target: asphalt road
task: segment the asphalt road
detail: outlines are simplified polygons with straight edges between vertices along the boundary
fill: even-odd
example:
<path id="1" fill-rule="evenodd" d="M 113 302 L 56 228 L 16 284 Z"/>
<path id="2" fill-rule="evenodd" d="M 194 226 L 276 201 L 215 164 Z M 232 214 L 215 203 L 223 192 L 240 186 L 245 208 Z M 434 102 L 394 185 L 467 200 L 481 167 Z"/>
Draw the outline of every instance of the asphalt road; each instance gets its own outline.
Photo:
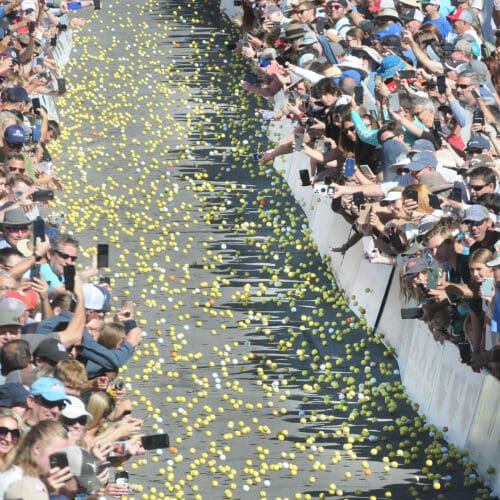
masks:
<path id="1" fill-rule="evenodd" d="M 223 43 L 236 39 L 214 2 L 207 0 L 194 3 L 137 2 L 106 2 L 75 38 L 75 49 L 67 69 L 70 93 L 59 100 L 64 130 L 60 143 L 53 149 L 66 188 L 57 201 L 70 220 L 66 228 L 78 234 L 83 249 L 80 267 L 98 242 L 110 243 L 115 306 L 124 298 L 134 299 L 145 335 L 144 343 L 122 372 L 139 416 L 146 416 L 145 433 L 168 431 L 172 447 L 131 460 L 126 466 L 133 485 L 131 497 L 139 498 L 376 498 L 431 498 L 472 499 L 480 486 L 462 455 L 442 441 L 438 430 L 426 425 L 408 402 L 398 376 L 396 363 L 377 338 L 349 311 L 331 273 L 308 237 L 307 221 L 274 169 L 256 164 L 251 154 L 266 148 L 266 125 L 255 116 L 255 107 L 268 105 L 238 91 L 237 80 L 246 72 L 245 63 L 226 49 Z"/>

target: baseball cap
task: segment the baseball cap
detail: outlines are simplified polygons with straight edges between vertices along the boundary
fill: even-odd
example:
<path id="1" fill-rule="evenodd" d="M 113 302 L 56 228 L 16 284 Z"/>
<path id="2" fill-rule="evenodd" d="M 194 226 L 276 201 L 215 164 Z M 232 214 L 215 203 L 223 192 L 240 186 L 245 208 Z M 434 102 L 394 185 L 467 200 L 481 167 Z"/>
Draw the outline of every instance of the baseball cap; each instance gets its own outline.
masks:
<path id="1" fill-rule="evenodd" d="M 404 273 L 403 271 L 403 276 L 406 276 L 412 274 L 416 274 L 421 272 L 427 269 L 429 266 L 426 260 L 421 258 L 416 258 L 418 259 L 413 259 L 408 261 L 405 266 Z"/>
<path id="2" fill-rule="evenodd" d="M 483 136 L 478 134 L 478 135 L 471 136 L 471 137 L 467 143 L 467 150 L 474 149 L 488 149 L 491 147 L 489 141 L 486 137 Z"/>
<path id="3" fill-rule="evenodd" d="M 61 342 L 54 338 L 49 338 L 42 341 L 33 353 L 34 357 L 39 357 L 45 359 L 55 366 L 58 361 L 69 359 L 69 355 L 67 351 L 65 346 Z"/>
<path id="4" fill-rule="evenodd" d="M 431 152 L 435 151 L 435 147 L 433 143 L 429 140 L 425 139 L 417 139 L 412 145 L 410 154 L 412 154 L 412 155 L 416 153 L 425 152 L 423 151 Z"/>
<path id="5" fill-rule="evenodd" d="M 90 413 L 86 411 L 85 405 L 81 399 L 74 396 L 68 395 L 68 401 L 66 405 L 62 411 L 62 416 L 70 419 L 74 419 L 78 418 L 82 416 L 90 416 Z"/>
<path id="6" fill-rule="evenodd" d="M 26 310 L 30 310 L 37 306 L 39 301 L 39 297 L 37 293 L 33 290 L 27 289 L 29 290 L 9 290 L 6 295 L 11 298 L 14 298 L 21 301 L 25 303 L 26 307 Z"/>
<path id="7" fill-rule="evenodd" d="M 19 321 L 18 317 L 14 311 L 10 310 L 0 309 L 0 326 L 10 326 L 12 325 L 19 326 Z"/>
<path id="8" fill-rule="evenodd" d="M 94 458 L 91 454 L 82 448 L 77 446 L 68 446 L 59 450 L 60 453 L 66 453 L 68 460 L 68 464 L 71 472 L 74 476 L 81 489 L 86 493 L 92 492 L 102 487 L 102 483 L 98 479 L 96 475 L 96 468 Z"/>
<path id="9" fill-rule="evenodd" d="M 372 47 L 364 46 L 365 45 L 358 47 L 353 47 L 351 51 L 353 55 L 357 57 L 361 57 L 362 53 L 365 57 L 367 56 L 371 59 L 378 64 L 380 64 L 382 60 L 382 56 L 374 49 Z"/>
<path id="10" fill-rule="evenodd" d="M 24 129 L 21 125 L 11 125 L 6 128 L 4 134 L 4 138 L 8 143 L 15 144 L 24 144 L 25 140 Z"/>
<path id="11" fill-rule="evenodd" d="M 382 61 L 378 69 L 377 68 L 377 73 L 383 77 L 384 79 L 392 77 L 399 71 L 403 70 L 408 66 L 405 62 L 396 55 L 388 55 L 382 59 Z"/>
<path id="12" fill-rule="evenodd" d="M 101 311 L 103 308 L 105 300 L 104 294 L 100 288 L 90 283 L 86 283 L 83 285 L 84 301 L 85 308 L 97 311 Z"/>
<path id="13" fill-rule="evenodd" d="M 435 156 L 430 152 L 426 151 L 422 151 L 413 155 L 411 160 L 412 160 L 410 164 L 408 164 L 408 170 L 420 171 L 429 166 L 436 169 L 437 164 L 437 160 Z"/>
<path id="14" fill-rule="evenodd" d="M 454 46 L 454 50 L 461 51 L 471 54 L 473 53 L 473 48 L 472 43 L 468 40 L 462 38 L 457 41 Z"/>
<path id="15" fill-rule="evenodd" d="M 20 86 L 15 86 L 10 89 L 9 94 L 9 98 L 11 102 L 30 102 L 31 100 L 26 89 Z"/>
<path id="16" fill-rule="evenodd" d="M 12 408 L 14 406 L 24 406 L 26 403 L 26 399 L 29 393 L 22 383 L 17 383 L 12 382 L 0 385 L 0 407 L 8 408 Z"/>
<path id="17" fill-rule="evenodd" d="M 450 20 L 453 21 L 461 20 L 468 23 L 469 24 L 473 24 L 474 20 L 474 16 L 471 10 L 467 8 L 468 9 L 458 9 L 452 14 L 446 17 Z"/>
<path id="18" fill-rule="evenodd" d="M 471 221 L 472 222 L 480 222 L 490 218 L 490 214 L 484 206 L 475 204 L 471 206 L 466 210 L 463 218 L 463 222 Z"/>
<path id="19" fill-rule="evenodd" d="M 69 400 L 62 382 L 53 377 L 41 377 L 34 382 L 31 386 L 30 390 L 30 394 L 34 396 L 40 396 L 44 399 L 51 402 L 65 400 Z"/>
<path id="20" fill-rule="evenodd" d="M 402 191 L 399 191 L 391 190 L 387 195 L 386 197 L 382 199 L 382 201 L 387 202 L 393 202 L 398 200 L 402 198 Z"/>
<path id="21" fill-rule="evenodd" d="M 376 32 L 374 36 L 376 40 L 380 40 L 383 38 L 387 36 L 395 35 L 397 36 L 401 36 L 401 26 L 398 24 L 394 23 L 389 25 L 383 30 Z"/>
<path id="22" fill-rule="evenodd" d="M 400 19 L 406 22 L 413 21 L 411 20 L 416 20 L 421 22 L 424 20 L 424 16 L 421 10 L 415 7 L 408 7 L 404 9 L 403 9 L 401 13 L 400 14 Z"/>

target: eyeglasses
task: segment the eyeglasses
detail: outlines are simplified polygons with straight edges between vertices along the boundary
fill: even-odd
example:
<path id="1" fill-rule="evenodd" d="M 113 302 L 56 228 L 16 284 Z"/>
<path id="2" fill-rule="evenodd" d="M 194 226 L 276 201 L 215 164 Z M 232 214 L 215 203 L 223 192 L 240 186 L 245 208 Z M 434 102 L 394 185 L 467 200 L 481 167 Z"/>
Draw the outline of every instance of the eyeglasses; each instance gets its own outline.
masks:
<path id="1" fill-rule="evenodd" d="M 343 7 L 341 5 L 337 4 L 332 4 L 334 5 L 330 5 L 330 9 L 337 10 L 343 9 Z"/>
<path id="2" fill-rule="evenodd" d="M 81 426 L 85 426 L 87 422 L 87 417 L 88 416 L 84 415 L 79 417 L 71 419 L 63 416 L 62 419 L 62 424 L 66 427 L 70 427 L 77 424 L 77 423 L 81 425 Z"/>
<path id="3" fill-rule="evenodd" d="M 12 443 L 16 443 L 18 441 L 20 437 L 20 433 L 19 429 L 12 429 L 5 427 L 1 426 L 3 427 L 0 427 L 0 439 L 4 439 L 6 438 L 8 434 L 10 434 Z"/>
<path id="4" fill-rule="evenodd" d="M 472 85 L 470 84 L 457 84 L 456 87 L 462 89 L 466 89 L 470 87 Z"/>
<path id="5" fill-rule="evenodd" d="M 29 228 L 28 226 L 22 226 L 24 227 L 18 226 L 9 226 L 7 229 L 9 233 L 15 233 L 28 232 Z"/>
<path id="6" fill-rule="evenodd" d="M 10 166 L 8 168 L 10 172 L 18 172 L 22 174 L 24 174 L 26 170 L 25 168 L 21 168 Z"/>
<path id="7" fill-rule="evenodd" d="M 355 126 L 354 125 L 347 128 L 343 129 L 347 132 L 352 132 L 356 130 Z"/>
<path id="8" fill-rule="evenodd" d="M 46 399 L 41 396 L 35 396 L 35 398 L 41 406 L 43 406 L 47 408 L 53 408 L 58 407 L 61 411 L 65 406 L 65 401 L 63 400 L 50 401 Z"/>
<path id="9" fill-rule="evenodd" d="M 267 5 L 268 4 L 262 4 L 257 6 L 258 9 L 262 10 L 266 9 Z"/>
<path id="10" fill-rule="evenodd" d="M 60 250 L 55 250 L 55 253 L 60 257 L 65 260 L 69 259 L 73 262 L 77 260 L 77 256 L 70 255 L 59 251 Z"/>
<path id="11" fill-rule="evenodd" d="M 485 187 L 487 186 L 487 184 L 479 185 L 473 185 L 469 184 L 469 188 L 472 190 L 477 192 L 481 190 Z"/>
<path id="12" fill-rule="evenodd" d="M 480 154 L 484 151 L 482 149 L 478 148 L 468 148 L 466 151 L 467 154 L 471 154 L 472 155 L 476 154 Z"/>

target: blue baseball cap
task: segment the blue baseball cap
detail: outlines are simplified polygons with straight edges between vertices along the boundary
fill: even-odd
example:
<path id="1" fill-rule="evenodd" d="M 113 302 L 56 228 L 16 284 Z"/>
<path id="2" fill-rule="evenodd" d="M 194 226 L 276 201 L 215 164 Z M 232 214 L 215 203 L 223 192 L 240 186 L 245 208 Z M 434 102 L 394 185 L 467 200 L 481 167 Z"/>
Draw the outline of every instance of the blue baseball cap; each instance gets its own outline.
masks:
<path id="1" fill-rule="evenodd" d="M 344 78 L 348 77 L 354 79 L 358 86 L 361 82 L 361 77 L 358 71 L 351 69 L 342 72 L 339 78 L 340 81 Z"/>
<path id="2" fill-rule="evenodd" d="M 407 67 L 407 63 L 395 55 L 389 55 L 384 57 L 378 69 L 377 68 L 377 73 L 383 77 L 384 79 L 392 77 L 399 71 L 403 70 Z"/>
<path id="3" fill-rule="evenodd" d="M 384 37 L 393 35 L 397 36 L 401 36 L 401 26 L 398 24 L 394 23 L 387 26 L 385 30 L 379 31 L 374 34 L 374 38 L 378 40 L 382 40 Z"/>
<path id="4" fill-rule="evenodd" d="M 11 144 L 24 144 L 25 140 L 24 128 L 19 125 L 11 125 L 5 129 L 4 136 L 5 141 Z"/>
<path id="5" fill-rule="evenodd" d="M 39 396 L 48 401 L 60 401 L 62 400 L 69 401 L 68 397 L 66 393 L 65 388 L 61 381 L 53 377 L 41 377 L 34 382 L 31 386 L 30 390 L 30 394 L 34 396 Z"/>
<path id="6" fill-rule="evenodd" d="M 29 393 L 26 389 L 23 384 L 19 383 L 7 383 L 0 386 L 0 407 L 8 408 L 12 408 L 14 406 L 23 406 L 26 404 L 26 400 Z"/>

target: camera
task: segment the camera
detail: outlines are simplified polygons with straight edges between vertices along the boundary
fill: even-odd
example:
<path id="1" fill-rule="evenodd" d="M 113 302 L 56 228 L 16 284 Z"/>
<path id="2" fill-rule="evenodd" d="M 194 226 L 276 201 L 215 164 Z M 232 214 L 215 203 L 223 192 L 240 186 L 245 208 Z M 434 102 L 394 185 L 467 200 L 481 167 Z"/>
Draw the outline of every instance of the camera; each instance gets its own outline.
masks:
<path id="1" fill-rule="evenodd" d="M 330 194 L 333 194 L 335 191 L 334 187 L 330 185 L 320 184 L 316 184 L 314 187 L 314 193 L 319 195 L 326 196 Z"/>

